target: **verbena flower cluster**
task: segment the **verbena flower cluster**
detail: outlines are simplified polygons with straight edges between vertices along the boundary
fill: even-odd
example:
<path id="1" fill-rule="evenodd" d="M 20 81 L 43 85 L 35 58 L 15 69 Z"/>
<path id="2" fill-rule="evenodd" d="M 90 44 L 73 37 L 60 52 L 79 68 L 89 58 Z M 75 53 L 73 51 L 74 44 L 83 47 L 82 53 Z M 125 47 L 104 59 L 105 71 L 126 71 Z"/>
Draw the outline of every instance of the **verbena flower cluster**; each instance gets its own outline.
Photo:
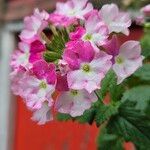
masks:
<path id="1" fill-rule="evenodd" d="M 141 54 L 141 48 L 138 41 L 128 41 L 119 46 L 117 37 L 118 33 L 129 35 L 129 28 L 131 24 L 131 20 L 128 14 L 120 11 L 116 4 L 109 4 L 105 5 L 99 10 L 94 9 L 91 3 L 86 0 L 70 0 L 64 3 L 62 2 L 57 3 L 55 11 L 50 14 L 45 11 L 40 11 L 35 8 L 33 15 L 24 18 L 24 28 L 20 35 L 20 41 L 18 45 L 18 49 L 13 53 L 11 61 L 12 72 L 11 73 L 12 89 L 15 94 L 21 96 L 27 106 L 33 113 L 32 119 L 40 124 L 43 124 L 53 119 L 53 112 L 56 111 L 62 113 L 70 114 L 73 117 L 83 115 L 84 111 L 90 108 L 93 102 L 97 102 L 98 98 L 95 93 L 96 90 L 101 89 L 101 82 L 105 77 L 109 70 L 113 70 L 116 75 L 118 84 L 122 83 L 124 79 L 128 77 L 136 71 L 142 64 L 143 57 Z M 57 34 L 64 30 L 68 36 L 68 40 L 64 43 L 64 47 L 60 52 L 57 48 L 63 44 L 65 38 L 63 34 Z M 57 37 L 57 40 L 61 39 L 59 43 L 54 46 L 50 49 L 49 47 L 57 41 L 51 37 Z M 52 31 L 52 35 L 50 36 L 46 34 L 46 31 Z M 53 97 L 57 91 L 57 98 Z"/>

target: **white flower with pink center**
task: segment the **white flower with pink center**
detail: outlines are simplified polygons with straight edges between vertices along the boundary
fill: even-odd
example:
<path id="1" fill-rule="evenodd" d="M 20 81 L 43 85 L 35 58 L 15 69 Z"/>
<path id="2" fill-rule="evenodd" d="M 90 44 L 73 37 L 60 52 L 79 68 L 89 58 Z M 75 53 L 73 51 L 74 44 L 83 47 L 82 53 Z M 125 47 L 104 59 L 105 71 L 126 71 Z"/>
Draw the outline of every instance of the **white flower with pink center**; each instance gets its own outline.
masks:
<path id="1" fill-rule="evenodd" d="M 56 110 L 61 113 L 65 113 L 69 114 L 73 117 L 80 116 L 84 113 L 84 111 L 90 108 L 92 104 L 92 103 L 97 101 L 97 97 L 94 92 L 90 94 L 85 90 L 79 90 L 81 91 L 75 90 L 69 90 L 71 91 L 61 92 L 61 93 L 58 98 L 55 105 Z"/>
<path id="2" fill-rule="evenodd" d="M 100 52 L 96 54 L 93 48 L 89 42 L 77 41 L 78 42 L 69 43 L 64 53 L 63 59 L 67 62 L 71 70 L 70 71 L 69 70 L 67 75 L 68 85 L 70 89 L 80 90 L 84 89 L 88 91 L 90 93 L 97 89 L 100 89 L 102 80 L 105 76 L 105 75 L 111 67 L 112 64 L 111 61 L 112 56 L 108 55 L 104 52 Z"/>
<path id="3" fill-rule="evenodd" d="M 115 32 L 118 33 L 122 33 L 126 35 L 129 35 L 129 31 L 128 27 L 129 28 L 131 24 L 131 20 L 128 14 L 129 13 L 120 12 L 119 9 L 116 4 L 107 4 L 103 6 L 99 12 L 100 15 L 104 21 L 107 25 L 109 29 L 109 33 Z"/>
<path id="4" fill-rule="evenodd" d="M 70 0 L 64 3 L 65 2 L 58 2 L 56 6 L 56 9 L 54 13 L 50 15 L 49 21 L 53 23 L 54 25 L 59 26 L 64 26 L 66 27 L 72 24 L 76 23 L 77 19 L 85 20 L 84 16 L 88 13 L 93 10 L 93 8 L 92 4 L 87 2 L 89 0 Z"/>

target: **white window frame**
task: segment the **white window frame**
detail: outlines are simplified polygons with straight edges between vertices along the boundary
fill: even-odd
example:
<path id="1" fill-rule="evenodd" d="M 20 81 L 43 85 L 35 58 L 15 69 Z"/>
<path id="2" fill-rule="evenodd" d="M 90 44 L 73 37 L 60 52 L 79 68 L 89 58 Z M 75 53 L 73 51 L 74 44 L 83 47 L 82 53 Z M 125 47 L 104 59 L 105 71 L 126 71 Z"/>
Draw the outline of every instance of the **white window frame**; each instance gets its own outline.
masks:
<path id="1" fill-rule="evenodd" d="M 16 117 L 15 119 L 16 107 L 16 103 L 15 99 L 14 99 L 10 89 L 10 80 L 9 76 L 10 72 L 10 66 L 9 64 L 12 51 L 15 49 L 15 42 L 16 44 L 15 38 L 15 34 L 13 33 L 20 31 L 22 27 L 22 23 L 6 23 L 8 24 L 1 25 L 0 28 L 0 150 L 9 150 L 13 149 L 14 139 L 15 123 Z"/>

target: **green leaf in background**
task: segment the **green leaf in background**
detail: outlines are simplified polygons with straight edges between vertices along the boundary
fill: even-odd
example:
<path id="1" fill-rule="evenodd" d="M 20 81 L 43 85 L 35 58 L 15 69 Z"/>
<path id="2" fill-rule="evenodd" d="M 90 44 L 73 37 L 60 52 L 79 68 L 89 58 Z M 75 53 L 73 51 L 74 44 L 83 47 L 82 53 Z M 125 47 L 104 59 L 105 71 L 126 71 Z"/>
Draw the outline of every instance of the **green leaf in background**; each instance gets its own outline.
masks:
<path id="1" fill-rule="evenodd" d="M 114 134 L 110 134 L 108 133 L 106 128 L 105 127 L 101 127 L 100 130 L 97 140 L 97 147 L 98 145 L 97 149 L 100 150 L 124 150 L 123 147 L 123 141 L 124 143 L 123 139 L 118 136 Z"/>
<path id="2" fill-rule="evenodd" d="M 135 76 L 142 80 L 149 81 L 150 81 L 150 64 L 144 64 L 143 66 L 134 73 L 134 77 Z"/>
<path id="3" fill-rule="evenodd" d="M 142 51 L 142 55 L 146 57 L 144 58 L 146 58 L 150 57 L 150 33 L 146 33 L 148 34 L 145 34 L 143 38 L 141 40 Z"/>
<path id="4" fill-rule="evenodd" d="M 128 90 L 124 93 L 122 100 L 124 101 L 129 100 L 135 102 L 137 102 L 136 108 L 141 110 L 144 111 L 144 110 L 147 106 L 147 102 L 150 100 L 150 85 L 144 85 L 142 86 L 138 86 Z"/>
<path id="5" fill-rule="evenodd" d="M 148 148 L 150 144 L 150 120 L 149 116 L 147 116 L 142 112 L 136 109 L 133 103 L 134 102 L 126 101 L 121 105 L 121 106 L 119 109 L 119 114 L 111 118 L 108 123 L 107 128 L 111 134 L 117 134 L 122 137 L 127 141 L 133 141 L 136 145 L 141 146 L 139 145 L 144 145 Z"/>
<path id="6" fill-rule="evenodd" d="M 120 104 L 118 101 L 118 103 L 106 105 L 102 104 L 104 105 L 101 104 L 97 109 L 95 119 L 97 126 L 99 126 L 106 121 L 110 119 L 110 117 L 111 117 L 116 114 L 118 113 L 118 109 L 119 109 Z"/>

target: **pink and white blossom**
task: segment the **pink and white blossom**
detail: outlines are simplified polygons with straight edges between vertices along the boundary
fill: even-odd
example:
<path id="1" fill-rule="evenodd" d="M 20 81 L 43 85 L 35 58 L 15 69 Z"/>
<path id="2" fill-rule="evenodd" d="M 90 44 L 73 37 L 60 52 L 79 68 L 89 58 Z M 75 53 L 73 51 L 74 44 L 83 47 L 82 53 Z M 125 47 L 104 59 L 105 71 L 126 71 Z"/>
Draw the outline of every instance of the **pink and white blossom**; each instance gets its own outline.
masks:
<path id="1" fill-rule="evenodd" d="M 128 27 L 129 28 L 131 24 L 131 20 L 128 14 L 129 13 L 120 12 L 119 9 L 116 4 L 107 4 L 103 6 L 99 12 L 99 13 L 103 20 L 107 25 L 109 29 L 109 33 L 115 32 L 116 33 L 122 33 L 126 35 L 129 35 L 129 31 Z"/>
<path id="2" fill-rule="evenodd" d="M 69 114 L 73 117 L 79 116 L 83 115 L 84 111 L 90 108 L 92 104 L 92 103 L 97 101 L 97 97 L 96 97 L 95 93 L 93 93 L 89 94 L 86 90 L 79 90 L 81 91 L 73 90 L 69 90 L 71 91 L 62 92 L 59 96 L 56 102 L 55 107 L 57 111 L 61 113 L 65 113 Z"/>
<path id="3" fill-rule="evenodd" d="M 29 61 L 30 51 L 30 45 L 26 43 L 22 42 L 21 41 L 18 45 L 19 50 L 15 50 L 12 55 L 10 64 L 13 69 L 16 69 L 20 67 L 21 66 L 27 68 L 31 68 L 32 65 L 31 65 Z"/>
<path id="4" fill-rule="evenodd" d="M 149 4 L 145 6 L 141 9 L 141 12 L 143 12 L 145 16 L 149 16 L 150 18 L 150 4 Z"/>
<path id="5" fill-rule="evenodd" d="M 95 52 L 93 48 L 89 42 L 78 41 L 70 50 L 69 47 L 65 50 L 63 58 L 68 64 L 71 70 L 71 71 L 68 72 L 67 77 L 68 85 L 70 89 L 80 90 L 84 89 L 91 93 L 95 90 L 99 88 L 100 90 L 102 78 L 103 79 L 110 68 L 112 64 L 111 61 L 112 56 L 108 55 L 104 52 L 100 52 L 97 54 L 95 54 Z"/>
<path id="6" fill-rule="evenodd" d="M 34 111 L 33 114 L 32 118 L 30 118 L 34 121 L 38 122 L 39 125 L 43 125 L 48 122 L 52 120 L 53 120 L 53 116 L 51 110 L 51 109 L 47 103 L 45 102 L 41 105 L 43 106 L 39 109 Z"/>
<path id="7" fill-rule="evenodd" d="M 81 27 L 78 27 L 75 32 L 70 33 L 70 36 L 71 40 L 77 40 L 82 39 L 83 41 L 87 41 L 91 42 L 92 45 L 97 52 L 99 52 L 98 46 L 102 46 L 102 45 L 106 44 L 108 36 L 109 30 L 108 32 L 108 28 L 105 24 L 100 18 L 98 15 L 93 14 L 88 17 L 87 21 L 85 21 L 85 28 Z"/>
<path id="8" fill-rule="evenodd" d="M 26 42 L 30 43 L 37 39 L 41 39 L 40 36 L 40 35 L 43 30 L 48 24 L 47 19 L 48 21 L 49 15 L 48 13 L 44 11 L 40 12 L 39 11 L 38 9 L 35 9 L 34 14 L 30 16 L 26 17 L 25 16 L 24 23 L 24 28 L 20 35 L 21 40 Z"/>
<path id="9" fill-rule="evenodd" d="M 133 74 L 136 70 L 142 66 L 142 62 L 144 58 L 141 54 L 141 47 L 139 42 L 135 41 L 128 41 L 126 42 L 122 45 L 121 46 L 119 50 L 119 54 L 115 56 L 115 62 L 113 66 L 113 70 L 114 70 L 118 78 L 118 84 L 119 84 L 126 78 Z"/>
<path id="10" fill-rule="evenodd" d="M 58 26 L 64 26 L 66 27 L 77 22 L 77 18 L 78 19 L 84 20 L 85 19 L 84 16 L 88 13 L 93 10 L 93 7 L 91 3 L 88 3 L 88 0 L 69 0 L 66 2 L 58 2 L 56 5 L 56 9 L 54 13 L 50 15 L 49 20 L 51 22 L 55 25 Z"/>

